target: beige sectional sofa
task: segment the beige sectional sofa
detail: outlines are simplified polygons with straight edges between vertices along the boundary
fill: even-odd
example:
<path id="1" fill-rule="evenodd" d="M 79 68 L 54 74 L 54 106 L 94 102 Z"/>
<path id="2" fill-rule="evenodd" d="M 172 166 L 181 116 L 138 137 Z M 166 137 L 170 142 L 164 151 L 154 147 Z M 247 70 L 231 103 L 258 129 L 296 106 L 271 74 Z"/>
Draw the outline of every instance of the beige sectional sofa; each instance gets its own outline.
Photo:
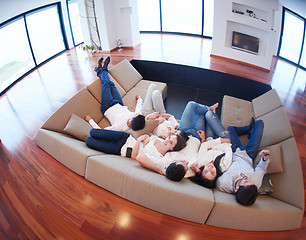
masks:
<path id="1" fill-rule="evenodd" d="M 89 181 L 126 199 L 159 212 L 190 221 L 220 227 L 247 230 L 283 230 L 294 229 L 300 226 L 304 211 L 304 192 L 301 164 L 296 145 L 289 122 L 281 102 L 275 90 L 271 90 L 251 101 L 244 100 L 229 96 L 224 96 L 222 107 L 222 121 L 225 126 L 234 125 L 239 126 L 249 124 L 251 117 L 264 120 L 265 127 L 261 147 L 270 147 L 277 157 L 271 158 L 270 177 L 274 186 L 274 192 L 267 195 L 259 196 L 255 204 L 250 207 L 245 207 L 236 203 L 233 195 L 214 190 L 207 189 L 193 183 L 187 179 L 180 182 L 173 182 L 161 175 L 141 167 L 136 161 L 128 158 L 106 154 L 88 148 L 84 142 L 90 128 L 84 120 L 77 119 L 76 123 L 80 123 L 78 128 L 70 124 L 74 115 L 83 118 L 88 113 L 102 128 L 110 124 L 100 111 L 101 93 L 101 83 L 98 79 L 86 88 L 81 90 L 53 114 L 39 129 L 33 139 L 35 143 L 64 165 L 76 173 L 84 177 Z M 142 75 L 126 60 L 109 69 L 110 77 L 117 87 L 123 99 L 124 104 L 133 110 L 136 102 L 135 95 L 139 94 L 144 97 L 148 86 L 152 82 L 156 83 L 157 87 L 162 93 L 164 100 L 167 96 L 167 83 L 143 79 Z M 73 131 L 78 130 L 78 135 Z"/>

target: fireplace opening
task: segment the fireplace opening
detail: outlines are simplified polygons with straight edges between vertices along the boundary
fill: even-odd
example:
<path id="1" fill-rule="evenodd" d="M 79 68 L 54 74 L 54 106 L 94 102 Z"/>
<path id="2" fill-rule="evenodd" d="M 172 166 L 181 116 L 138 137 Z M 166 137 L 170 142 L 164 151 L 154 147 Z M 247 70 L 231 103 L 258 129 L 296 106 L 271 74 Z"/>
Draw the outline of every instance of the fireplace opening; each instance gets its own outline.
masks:
<path id="1" fill-rule="evenodd" d="M 250 53 L 258 55 L 259 45 L 259 38 L 245 34 L 239 32 L 233 31 L 232 38 L 232 48 Z"/>

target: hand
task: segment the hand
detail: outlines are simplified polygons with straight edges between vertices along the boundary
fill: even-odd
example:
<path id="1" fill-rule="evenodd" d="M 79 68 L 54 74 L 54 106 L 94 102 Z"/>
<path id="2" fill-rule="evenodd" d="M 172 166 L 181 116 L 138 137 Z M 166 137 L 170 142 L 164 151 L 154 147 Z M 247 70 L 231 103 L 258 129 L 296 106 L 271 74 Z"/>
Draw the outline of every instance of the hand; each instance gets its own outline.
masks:
<path id="1" fill-rule="evenodd" d="M 196 173 L 199 172 L 200 172 L 200 170 L 197 163 L 193 163 L 190 167 L 192 171 Z"/>
<path id="2" fill-rule="evenodd" d="M 227 138 L 221 138 L 221 143 L 231 143 L 231 140 Z"/>
<path id="3" fill-rule="evenodd" d="M 135 98 L 136 100 L 141 99 L 141 96 L 140 95 L 136 95 Z"/>
<path id="4" fill-rule="evenodd" d="M 166 119 L 164 118 L 166 117 L 160 116 L 159 115 L 158 121 L 159 119 L 159 124 L 163 123 Z"/>
<path id="5" fill-rule="evenodd" d="M 91 119 L 90 115 L 86 115 L 85 118 L 85 119 L 88 123 L 92 118 Z"/>
<path id="6" fill-rule="evenodd" d="M 263 156 L 263 160 L 266 161 L 268 160 L 270 155 L 270 151 L 266 149 L 262 150 L 259 154 Z"/>
<path id="7" fill-rule="evenodd" d="M 143 141 L 148 138 L 149 138 L 149 135 L 148 134 L 144 134 L 140 136 L 139 136 L 137 140 L 138 141 Z"/>
<path id="8" fill-rule="evenodd" d="M 202 141 L 200 142 L 205 142 L 206 137 L 205 136 L 205 131 L 201 130 L 198 130 L 197 133 L 200 137 Z"/>

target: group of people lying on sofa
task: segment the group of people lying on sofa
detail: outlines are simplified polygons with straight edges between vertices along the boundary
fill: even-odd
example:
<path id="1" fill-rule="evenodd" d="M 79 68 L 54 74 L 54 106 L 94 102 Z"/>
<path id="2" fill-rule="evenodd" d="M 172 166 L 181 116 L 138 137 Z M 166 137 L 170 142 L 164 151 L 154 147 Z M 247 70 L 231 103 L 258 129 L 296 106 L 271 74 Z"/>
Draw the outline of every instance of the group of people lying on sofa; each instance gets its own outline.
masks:
<path id="1" fill-rule="evenodd" d="M 217 188 L 222 191 L 235 194 L 237 202 L 246 206 L 252 205 L 256 200 L 259 188 L 269 163 L 269 150 L 262 150 L 259 154 L 263 156 L 254 170 L 253 162 L 257 154 L 263 132 L 264 125 L 262 120 L 255 121 L 253 118 L 250 125 L 242 127 L 230 126 L 226 131 L 215 112 L 219 104 L 215 104 L 210 107 L 191 101 L 186 105 L 179 124 L 172 115 L 166 113 L 160 91 L 156 90 L 156 84 L 150 84 L 144 102 L 138 94 L 136 98 L 137 102 L 135 112 L 131 112 L 127 107 L 123 105 L 122 99 L 113 82 L 109 79 L 107 66 L 111 60 L 108 56 L 102 67 L 103 57 L 99 60 L 95 70 L 102 83 L 102 92 L 101 111 L 112 125 L 102 130 L 87 114 L 86 119 L 93 128 L 90 132 L 90 137 L 86 139 L 86 146 L 107 153 L 129 157 L 138 161 L 140 165 L 164 175 L 174 181 L 180 181 L 185 177 L 196 183 L 209 188 Z M 145 134 L 135 139 L 127 130 L 139 131 L 144 128 L 147 121 L 156 120 L 158 124 L 151 134 Z M 246 146 L 241 145 L 239 135 L 249 134 L 249 140 Z"/>

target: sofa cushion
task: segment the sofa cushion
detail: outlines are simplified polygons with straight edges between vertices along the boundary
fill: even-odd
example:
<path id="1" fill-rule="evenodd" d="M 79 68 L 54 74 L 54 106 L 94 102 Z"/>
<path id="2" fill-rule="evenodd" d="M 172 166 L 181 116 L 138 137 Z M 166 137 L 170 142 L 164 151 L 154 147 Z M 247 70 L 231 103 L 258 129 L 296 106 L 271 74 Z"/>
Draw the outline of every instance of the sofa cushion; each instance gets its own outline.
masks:
<path id="1" fill-rule="evenodd" d="M 249 125 L 252 117 L 254 117 L 253 106 L 251 102 L 233 97 L 225 95 L 223 99 L 222 105 L 221 120 L 221 121 L 223 125 L 227 130 L 228 126 L 242 126 Z"/>
<path id="2" fill-rule="evenodd" d="M 282 160 L 281 145 L 279 144 L 275 144 L 277 145 L 272 145 L 264 148 L 270 150 L 270 162 L 269 164 L 266 172 L 270 174 L 283 172 Z M 262 156 L 258 154 L 254 161 L 254 166 L 256 166 L 259 162 Z M 262 148 L 257 152 L 260 152 L 263 148 Z"/>
<path id="3" fill-rule="evenodd" d="M 102 84 L 100 79 L 99 78 L 93 82 L 88 86 L 87 87 L 88 91 L 97 99 L 99 103 L 101 103 L 102 93 Z M 115 85 L 117 89 L 121 96 L 122 98 L 126 93 L 126 92 L 117 82 L 113 77 L 109 74 L 110 79 Z"/>
<path id="4" fill-rule="evenodd" d="M 80 140 L 85 141 L 90 135 L 89 133 L 92 128 L 90 124 L 85 120 L 74 114 L 72 114 L 71 117 L 63 131 L 66 133 L 71 135 Z"/>
<path id="5" fill-rule="evenodd" d="M 264 123 L 264 127 L 262 139 L 260 145 L 260 147 L 264 147 L 276 144 L 293 136 L 292 130 L 288 119 L 285 111 L 283 107 L 281 107 L 277 109 L 260 117 L 255 120 L 261 119 Z"/>
<path id="6" fill-rule="evenodd" d="M 123 89 L 127 92 L 139 82 L 142 78 L 142 77 L 138 71 L 133 67 L 129 61 L 125 59 L 116 65 L 109 69 L 109 72 L 114 79 L 121 85 Z"/>
<path id="7" fill-rule="evenodd" d="M 97 122 L 101 120 L 103 116 L 100 110 L 100 104 L 85 88 L 81 90 L 71 98 L 51 116 L 49 118 L 42 126 L 41 128 L 51 130 L 58 132 L 63 132 L 63 130 L 67 124 L 72 114 L 74 114 L 82 117 L 88 114 Z"/>
<path id="8" fill-rule="evenodd" d="M 303 214 L 303 210 L 280 200 L 274 198 L 269 195 L 259 195 L 255 203 L 251 206 L 247 207 L 237 203 L 233 194 L 224 193 L 216 189 L 214 192 L 215 201 L 215 205 L 206 223 L 206 224 L 219 227 L 225 228 L 240 229 L 254 231 L 278 231 L 299 228 Z"/>
<path id="9" fill-rule="evenodd" d="M 88 148 L 84 142 L 71 137 L 65 134 L 60 133 L 43 129 L 39 129 L 33 139 L 34 142 L 40 147 L 61 163 L 79 175 L 84 176 L 85 172 L 86 164 L 88 156 L 105 154 L 104 153 Z"/>
<path id="10" fill-rule="evenodd" d="M 159 122 L 159 120 L 146 120 L 145 127 L 143 129 L 136 131 L 135 131 L 131 129 L 128 130 L 128 134 L 129 133 L 136 139 L 140 136 L 144 134 L 148 134 L 152 133 L 152 132 L 157 126 Z"/>
<path id="11" fill-rule="evenodd" d="M 214 203 L 213 192 L 209 189 L 203 187 L 193 183 L 186 178 L 180 182 L 176 182 L 169 180 L 164 176 L 144 168 L 140 166 L 138 162 L 132 159 L 119 156 L 111 155 L 104 155 L 90 157 L 87 162 L 86 172 L 85 177 L 90 181 L 105 189 L 110 191 L 117 195 L 136 203 L 162 213 L 187 220 L 203 224 L 209 215 Z"/>
<path id="12" fill-rule="evenodd" d="M 254 111 L 255 117 L 257 118 L 274 110 L 280 107 L 282 107 L 282 103 L 275 89 L 272 89 L 264 94 L 252 100 Z"/>

